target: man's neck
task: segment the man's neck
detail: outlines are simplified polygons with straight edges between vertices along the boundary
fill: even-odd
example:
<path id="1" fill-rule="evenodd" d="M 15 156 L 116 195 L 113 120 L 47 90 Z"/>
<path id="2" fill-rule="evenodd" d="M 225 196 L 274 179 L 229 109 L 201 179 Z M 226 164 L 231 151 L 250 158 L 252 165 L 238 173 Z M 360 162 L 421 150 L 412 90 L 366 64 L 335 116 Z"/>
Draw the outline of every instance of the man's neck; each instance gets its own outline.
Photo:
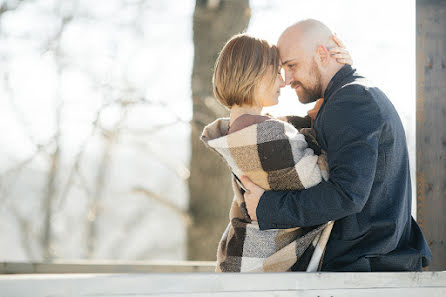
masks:
<path id="1" fill-rule="evenodd" d="M 326 72 L 322 81 L 322 95 L 325 94 L 326 88 L 327 90 L 328 85 L 331 80 L 335 75 L 344 65 L 342 64 L 337 64 L 332 67 Z"/>
<path id="2" fill-rule="evenodd" d="M 239 117 L 244 114 L 256 115 L 260 115 L 261 111 L 262 111 L 262 107 L 254 106 L 240 106 L 234 105 L 236 106 L 232 106 L 230 112 L 230 125 Z"/>

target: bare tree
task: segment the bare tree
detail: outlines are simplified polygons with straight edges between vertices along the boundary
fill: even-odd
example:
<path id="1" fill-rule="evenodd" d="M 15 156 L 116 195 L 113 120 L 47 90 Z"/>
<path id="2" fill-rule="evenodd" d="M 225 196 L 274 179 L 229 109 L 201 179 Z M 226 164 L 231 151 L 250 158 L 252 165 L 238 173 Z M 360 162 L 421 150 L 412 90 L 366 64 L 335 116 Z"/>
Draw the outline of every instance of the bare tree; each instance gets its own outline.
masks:
<path id="1" fill-rule="evenodd" d="M 43 257 L 45 261 L 49 262 L 53 260 L 52 239 L 52 221 L 53 207 L 57 194 L 57 183 L 58 171 L 60 170 L 61 148 L 61 143 L 60 139 L 61 135 L 61 120 L 63 104 L 63 99 L 60 90 L 60 81 L 56 88 L 56 102 L 55 119 L 56 123 L 55 142 L 55 146 L 54 150 L 50 155 L 50 164 L 48 173 L 46 189 L 42 205 L 42 209 L 44 213 L 44 220 L 42 236 Z M 61 20 L 61 24 L 59 29 L 54 36 L 48 43 L 47 51 L 52 51 L 56 60 L 57 74 L 59 81 L 63 71 L 63 64 L 61 61 L 63 58 L 63 54 L 61 50 L 61 37 L 66 27 L 73 20 L 73 15 L 60 15 Z M 60 8 L 56 6 L 56 10 L 60 10 Z"/>
<path id="2" fill-rule="evenodd" d="M 195 52 L 192 79 L 193 118 L 191 124 L 192 130 L 191 137 L 192 153 L 190 165 L 189 194 L 189 210 L 194 222 L 188 229 L 188 259 L 199 260 L 215 260 L 217 244 L 227 223 L 230 204 L 232 200 L 232 190 L 230 182 L 230 172 L 225 164 L 201 143 L 199 137 L 204 126 L 219 117 L 227 115 L 227 111 L 217 103 L 213 96 L 211 80 L 213 66 L 220 50 L 228 39 L 233 35 L 246 29 L 250 19 L 250 9 L 248 0 L 197 0 L 195 8 L 193 23 Z"/>

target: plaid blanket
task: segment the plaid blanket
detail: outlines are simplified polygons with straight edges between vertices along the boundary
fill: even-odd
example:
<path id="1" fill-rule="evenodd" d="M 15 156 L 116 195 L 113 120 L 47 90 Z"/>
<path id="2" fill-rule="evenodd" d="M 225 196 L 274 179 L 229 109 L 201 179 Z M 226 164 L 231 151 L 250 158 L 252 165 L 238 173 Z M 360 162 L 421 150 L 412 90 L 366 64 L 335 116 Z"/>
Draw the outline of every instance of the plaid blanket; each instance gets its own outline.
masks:
<path id="1" fill-rule="evenodd" d="M 267 190 L 301 190 L 311 187 L 328 178 L 328 168 L 326 156 L 323 152 L 318 156 L 313 152 L 320 151 L 311 129 L 302 129 L 303 134 L 290 124 L 281 120 L 272 119 L 246 127 L 228 135 L 229 119 L 223 118 L 215 121 L 204 128 L 201 138 L 205 144 L 218 153 L 227 163 L 233 172 L 232 186 L 235 194 L 229 214 L 230 221 L 220 240 L 217 251 L 217 272 L 232 272 L 315 271 L 320 269 L 324 251 L 334 222 L 306 228 L 260 230 L 257 222 L 251 220 L 247 212 L 243 196 L 245 190 L 239 179 L 242 175 L 246 175 L 256 184 Z M 310 142 L 315 149 L 307 147 Z"/>

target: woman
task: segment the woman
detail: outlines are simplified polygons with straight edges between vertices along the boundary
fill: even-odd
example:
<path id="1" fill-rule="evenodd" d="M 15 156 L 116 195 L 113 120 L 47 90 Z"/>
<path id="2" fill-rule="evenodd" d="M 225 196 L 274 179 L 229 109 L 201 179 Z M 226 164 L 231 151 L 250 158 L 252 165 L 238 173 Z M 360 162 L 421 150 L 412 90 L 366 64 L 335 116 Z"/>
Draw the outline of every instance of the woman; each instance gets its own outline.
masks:
<path id="1" fill-rule="evenodd" d="M 297 270 L 316 271 L 320 266 L 323 252 L 331 230 L 333 222 L 310 228 L 303 228 L 260 230 L 257 223 L 251 220 L 246 210 L 243 194 L 244 188 L 239 179 L 242 175 L 246 175 L 256 184 L 267 190 L 299 190 L 311 187 L 328 178 L 328 168 L 324 154 L 320 150 L 311 131 L 306 130 L 306 136 L 297 130 L 311 125 L 311 117 L 286 117 L 280 120 L 260 114 L 263 107 L 277 105 L 280 89 L 286 85 L 280 73 L 281 67 L 277 48 L 265 41 L 242 33 L 233 37 L 227 42 L 216 61 L 213 79 L 214 94 L 219 101 L 230 110 L 230 117 L 217 120 L 205 127 L 201 139 L 212 149 L 225 159 L 233 173 L 233 188 L 235 195 L 230 212 L 230 221 L 218 246 L 216 271 L 228 272 L 281 271 Z M 350 58 L 340 46 L 331 51 L 340 58 Z M 313 117 L 318 112 L 312 111 Z M 341 46 L 338 40 L 333 39 Z"/>

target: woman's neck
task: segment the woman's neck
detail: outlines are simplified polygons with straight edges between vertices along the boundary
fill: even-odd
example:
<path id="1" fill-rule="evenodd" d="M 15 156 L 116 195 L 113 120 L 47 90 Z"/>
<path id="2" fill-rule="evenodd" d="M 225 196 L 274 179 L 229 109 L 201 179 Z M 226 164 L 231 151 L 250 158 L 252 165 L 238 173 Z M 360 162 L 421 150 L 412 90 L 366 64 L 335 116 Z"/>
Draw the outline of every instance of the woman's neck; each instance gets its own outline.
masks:
<path id="1" fill-rule="evenodd" d="M 261 111 L 262 111 L 262 107 L 254 106 L 239 106 L 235 105 L 231 107 L 230 114 L 230 125 L 239 117 L 244 114 L 256 115 L 260 115 Z"/>

